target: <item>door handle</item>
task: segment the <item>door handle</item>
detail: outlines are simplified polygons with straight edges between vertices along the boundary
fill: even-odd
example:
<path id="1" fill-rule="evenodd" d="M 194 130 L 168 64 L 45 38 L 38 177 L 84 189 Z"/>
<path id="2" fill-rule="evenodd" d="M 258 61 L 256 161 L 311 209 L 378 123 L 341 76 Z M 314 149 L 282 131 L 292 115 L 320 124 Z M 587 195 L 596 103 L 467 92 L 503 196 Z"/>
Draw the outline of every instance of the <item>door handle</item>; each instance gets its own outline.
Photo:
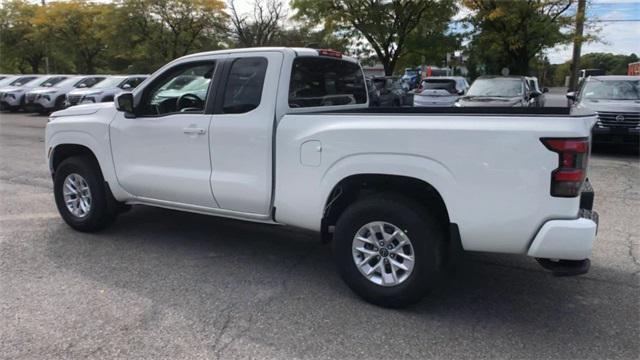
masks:
<path id="1" fill-rule="evenodd" d="M 205 129 L 192 127 L 188 127 L 183 129 L 183 133 L 187 134 L 191 134 L 200 135 L 205 134 Z"/>

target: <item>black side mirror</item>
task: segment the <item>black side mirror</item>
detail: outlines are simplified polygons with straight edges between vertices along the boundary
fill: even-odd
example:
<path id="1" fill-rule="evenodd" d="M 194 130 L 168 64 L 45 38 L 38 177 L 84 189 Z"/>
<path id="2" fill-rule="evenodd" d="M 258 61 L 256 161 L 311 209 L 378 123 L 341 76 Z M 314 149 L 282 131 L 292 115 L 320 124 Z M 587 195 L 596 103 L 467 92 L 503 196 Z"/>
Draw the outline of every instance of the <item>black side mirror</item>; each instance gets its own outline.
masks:
<path id="1" fill-rule="evenodd" d="M 122 93 L 116 96 L 115 101 L 116 109 L 130 115 L 134 115 L 134 102 L 133 93 Z"/>
<path id="2" fill-rule="evenodd" d="M 543 93 L 548 93 L 549 91 L 550 90 L 546 87 L 545 86 L 542 90 Z"/>
<path id="3" fill-rule="evenodd" d="M 577 97 L 575 92 L 568 92 L 566 95 L 566 97 L 568 100 L 575 101 L 577 100 Z"/>

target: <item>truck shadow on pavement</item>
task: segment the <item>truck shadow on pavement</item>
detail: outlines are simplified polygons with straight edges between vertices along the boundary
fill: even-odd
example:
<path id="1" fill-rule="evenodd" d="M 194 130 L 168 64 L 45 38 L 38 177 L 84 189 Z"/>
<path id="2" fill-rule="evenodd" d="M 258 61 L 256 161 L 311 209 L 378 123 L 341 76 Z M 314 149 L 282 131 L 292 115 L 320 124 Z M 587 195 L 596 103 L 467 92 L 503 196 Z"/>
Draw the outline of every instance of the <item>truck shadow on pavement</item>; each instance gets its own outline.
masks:
<path id="1" fill-rule="evenodd" d="M 110 320 L 149 331 L 159 328 L 168 333 L 177 332 L 209 346 L 216 355 L 239 351 L 249 343 L 255 347 L 288 356 L 323 356 L 331 348 L 331 357 L 351 357 L 355 348 L 363 356 L 385 350 L 389 344 L 404 344 L 400 357 L 467 356 L 471 353 L 498 356 L 508 347 L 512 357 L 590 358 L 603 356 L 612 357 L 637 354 L 638 344 L 633 345 L 628 339 L 638 337 L 638 314 L 627 311 L 637 304 L 638 284 L 630 274 L 620 273 L 611 276 L 621 281 L 606 281 L 597 277 L 554 278 L 527 257 L 474 254 L 465 255 L 463 265 L 446 277 L 443 285 L 418 304 L 402 310 L 383 309 L 369 304 L 356 297 L 339 278 L 332 261 L 329 246 L 321 244 L 315 234 L 285 227 L 256 224 L 139 206 L 119 218 L 111 228 L 96 234 L 83 234 L 72 231 L 60 221 L 48 230 L 56 234 L 47 240 L 47 254 L 61 270 L 99 284 L 120 310 Z M 594 336 L 604 336 L 609 343 L 604 349 L 594 342 Z M 627 329 L 614 328 L 611 324 L 629 324 Z M 620 331 L 630 332 L 623 338 L 613 337 Z M 596 272 L 614 271 L 600 268 L 595 263 Z M 174 320 L 177 312 L 181 321 Z"/>

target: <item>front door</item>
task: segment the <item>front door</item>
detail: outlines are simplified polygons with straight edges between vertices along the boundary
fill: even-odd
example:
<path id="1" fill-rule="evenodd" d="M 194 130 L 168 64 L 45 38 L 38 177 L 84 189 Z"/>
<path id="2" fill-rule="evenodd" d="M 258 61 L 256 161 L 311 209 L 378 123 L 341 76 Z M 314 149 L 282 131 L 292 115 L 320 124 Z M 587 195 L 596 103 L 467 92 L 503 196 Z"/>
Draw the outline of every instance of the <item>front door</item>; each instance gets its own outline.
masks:
<path id="1" fill-rule="evenodd" d="M 209 146 L 209 134 L 212 115 L 205 110 L 212 95 L 210 90 L 215 80 L 216 61 L 194 61 L 189 63 L 182 63 L 168 69 L 142 90 L 140 102 L 136 107 L 136 116 L 129 118 L 122 112 L 118 112 L 110 127 L 111 146 L 118 182 L 126 191 L 140 198 L 165 202 L 169 205 L 185 204 L 211 208 L 218 207 L 210 187 L 211 165 Z"/>

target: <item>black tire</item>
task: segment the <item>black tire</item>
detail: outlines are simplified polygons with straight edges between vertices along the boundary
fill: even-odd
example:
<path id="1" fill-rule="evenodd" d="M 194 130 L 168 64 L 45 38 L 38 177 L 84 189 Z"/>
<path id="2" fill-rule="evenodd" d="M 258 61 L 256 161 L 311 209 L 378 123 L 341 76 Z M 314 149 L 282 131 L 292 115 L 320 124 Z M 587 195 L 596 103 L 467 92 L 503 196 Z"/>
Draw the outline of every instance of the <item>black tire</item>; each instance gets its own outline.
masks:
<path id="1" fill-rule="evenodd" d="M 391 194 L 387 195 L 376 195 L 360 200 L 348 207 L 340 217 L 336 225 L 332 250 L 341 275 L 346 283 L 354 292 L 367 301 L 380 306 L 394 308 L 403 307 L 417 302 L 438 284 L 441 274 L 444 238 L 443 227 L 432 214 L 419 203 L 402 196 Z M 414 267 L 408 278 L 398 285 L 387 287 L 373 283 L 360 272 L 354 261 L 352 253 L 352 243 L 355 235 L 364 225 L 376 221 L 382 221 L 390 223 L 405 231 L 412 244 L 415 258 Z"/>
<path id="2" fill-rule="evenodd" d="M 56 205 L 61 216 L 69 226 L 79 231 L 86 232 L 93 232 L 104 228 L 109 225 L 114 221 L 117 214 L 117 203 L 113 197 L 105 183 L 98 165 L 93 158 L 86 156 L 74 156 L 66 159 L 60 163 L 55 172 L 54 183 L 54 193 Z M 64 180 L 72 173 L 78 174 L 85 179 L 91 194 L 91 206 L 86 216 L 78 217 L 70 212 L 65 203 L 63 192 Z"/>

